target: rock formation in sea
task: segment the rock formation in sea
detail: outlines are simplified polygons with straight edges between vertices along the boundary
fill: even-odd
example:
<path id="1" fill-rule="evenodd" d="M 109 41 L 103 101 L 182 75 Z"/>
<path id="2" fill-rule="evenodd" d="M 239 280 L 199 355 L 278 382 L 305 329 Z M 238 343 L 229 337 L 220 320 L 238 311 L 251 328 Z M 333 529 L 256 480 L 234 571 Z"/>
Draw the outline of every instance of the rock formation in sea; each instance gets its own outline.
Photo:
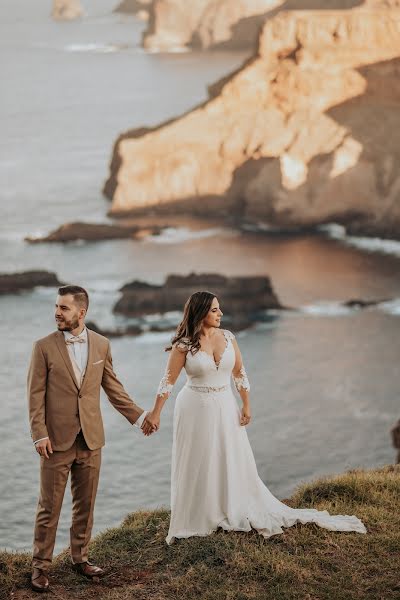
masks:
<path id="1" fill-rule="evenodd" d="M 52 17 L 57 20 L 72 20 L 80 17 L 83 15 L 83 11 L 80 0 L 53 0 Z"/>
<path id="2" fill-rule="evenodd" d="M 0 295 L 9 294 L 14 294 L 32 289 L 38 286 L 51 287 L 58 287 L 64 284 L 59 281 L 57 276 L 55 273 L 42 270 L 34 270 L 15 273 L 0 273 Z"/>
<path id="3" fill-rule="evenodd" d="M 182 116 L 152 129 L 138 129 L 122 134 L 115 143 L 110 176 L 103 189 L 112 200 L 111 214 L 157 211 L 228 217 L 234 216 L 242 222 L 263 223 L 278 227 L 311 227 L 332 222 L 341 223 L 352 233 L 400 238 L 400 10 L 376 3 L 348 10 L 320 10 L 282 11 L 267 19 L 260 35 L 257 54 L 236 72 L 210 87 L 209 101 Z"/>
<path id="4" fill-rule="evenodd" d="M 124 239 L 128 238 L 135 239 L 141 239 L 149 235 L 159 235 L 165 226 L 146 226 L 110 224 L 105 223 L 101 224 L 80 222 L 73 222 L 64 224 L 44 237 L 26 237 L 24 240 L 30 243 L 69 242 L 81 240 L 90 242 L 117 239 Z"/>
<path id="5" fill-rule="evenodd" d="M 187 46 L 207 48 L 220 44 L 224 44 L 226 48 L 254 48 L 256 43 L 256 35 L 265 14 L 282 4 L 283 0 L 234 0 L 199 0 L 189 3 L 184 0 L 160 0 L 153 3 L 150 10 L 150 18 L 148 26 L 143 38 L 143 44 L 145 48 L 155 50 L 167 51 L 174 48 Z"/>
<path id="6" fill-rule="evenodd" d="M 192 47 L 206 49 L 212 48 L 235 49 L 256 49 L 258 35 L 261 27 L 267 18 L 275 15 L 279 10 L 320 9 L 346 9 L 362 4 L 364 0 L 234 0 L 195 0 L 191 2 L 184 0 L 153 0 L 149 5 L 149 23 L 143 37 L 143 44 L 145 48 L 153 50 L 166 51 L 179 47 Z"/>
<path id="7" fill-rule="evenodd" d="M 113 329 L 107 328 L 102 328 L 92 321 L 85 321 L 88 328 L 108 338 L 118 338 L 127 336 L 130 337 L 135 337 L 148 332 L 173 332 L 176 328 L 176 324 L 163 322 L 161 318 L 160 322 L 155 322 L 151 324 L 146 323 L 136 324 L 128 324 L 124 326 L 120 326 Z"/>
<path id="8" fill-rule="evenodd" d="M 238 329 L 249 326 L 252 322 L 264 319 L 266 309 L 283 309 L 268 277 L 227 277 L 217 274 L 197 274 L 193 273 L 186 276 L 176 275 L 169 275 L 163 285 L 155 285 L 140 281 L 134 281 L 125 285 L 121 288 L 122 296 L 115 305 L 113 311 L 128 317 L 138 317 L 158 313 L 166 313 L 172 311 L 182 311 L 186 301 L 191 294 L 199 290 L 208 290 L 221 299 L 221 304 L 224 315 L 224 323 L 232 324 L 233 328 Z"/>
<path id="9" fill-rule="evenodd" d="M 129 14 L 136 14 L 134 15 L 140 14 L 144 11 L 148 12 L 151 6 L 154 2 L 154 0 L 122 0 L 117 6 L 114 10 L 114 12 L 117 12 Z"/>
<path id="10" fill-rule="evenodd" d="M 353 298 L 346 301 L 342 303 L 344 307 L 361 309 L 366 308 L 373 306 L 376 306 L 383 303 L 392 301 L 394 298 L 386 298 L 374 300 L 366 300 L 357 298 Z"/>

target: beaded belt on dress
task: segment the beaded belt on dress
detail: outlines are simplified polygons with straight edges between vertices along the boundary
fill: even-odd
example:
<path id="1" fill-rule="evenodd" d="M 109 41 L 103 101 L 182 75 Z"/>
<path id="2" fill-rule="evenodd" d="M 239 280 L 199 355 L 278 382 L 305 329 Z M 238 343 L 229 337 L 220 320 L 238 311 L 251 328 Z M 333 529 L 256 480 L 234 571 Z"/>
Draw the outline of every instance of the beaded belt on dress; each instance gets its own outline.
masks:
<path id="1" fill-rule="evenodd" d="M 229 385 L 219 386 L 221 387 L 205 386 L 197 386 L 188 384 L 190 385 L 186 386 L 193 390 L 203 393 L 220 392 L 229 389 Z"/>

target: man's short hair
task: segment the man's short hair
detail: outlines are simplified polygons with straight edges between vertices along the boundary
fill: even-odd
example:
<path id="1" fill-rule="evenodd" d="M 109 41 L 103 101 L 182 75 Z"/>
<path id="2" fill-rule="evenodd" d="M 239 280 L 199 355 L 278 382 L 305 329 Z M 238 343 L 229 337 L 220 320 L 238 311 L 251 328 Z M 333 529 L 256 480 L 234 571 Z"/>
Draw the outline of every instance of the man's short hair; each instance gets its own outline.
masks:
<path id="1" fill-rule="evenodd" d="M 83 287 L 75 285 L 66 285 L 58 288 L 58 294 L 62 296 L 69 294 L 73 296 L 75 302 L 80 308 L 84 308 L 88 311 L 89 303 L 89 298 L 88 293 Z"/>

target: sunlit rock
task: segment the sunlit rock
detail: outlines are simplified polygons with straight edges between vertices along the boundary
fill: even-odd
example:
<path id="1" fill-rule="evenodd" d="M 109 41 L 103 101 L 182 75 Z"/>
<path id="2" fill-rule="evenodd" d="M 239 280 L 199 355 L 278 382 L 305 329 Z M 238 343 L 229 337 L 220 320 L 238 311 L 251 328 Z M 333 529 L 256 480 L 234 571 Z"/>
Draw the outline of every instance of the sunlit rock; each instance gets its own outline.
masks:
<path id="1" fill-rule="evenodd" d="M 81 17 L 83 14 L 83 10 L 81 5 L 80 0 L 53 0 L 52 17 L 57 20 L 72 20 Z"/>
<path id="2" fill-rule="evenodd" d="M 281 11 L 266 21 L 260 37 L 258 53 L 234 74 L 211 87 L 209 101 L 179 118 L 153 129 L 137 130 L 121 135 L 115 144 L 110 177 L 105 186 L 105 192 L 112 200 L 111 213 L 144 212 L 152 210 L 238 218 L 284 227 L 308 227 L 336 221 L 353 231 L 388 237 L 400 237 L 400 11 L 396 9 L 360 7 L 350 10 Z"/>

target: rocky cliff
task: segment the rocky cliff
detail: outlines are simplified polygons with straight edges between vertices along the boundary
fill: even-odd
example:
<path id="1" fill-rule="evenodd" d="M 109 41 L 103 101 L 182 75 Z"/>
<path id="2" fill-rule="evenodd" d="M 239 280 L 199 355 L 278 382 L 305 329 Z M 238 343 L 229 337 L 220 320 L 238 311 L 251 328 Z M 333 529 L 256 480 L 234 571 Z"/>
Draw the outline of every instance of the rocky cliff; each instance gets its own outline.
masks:
<path id="1" fill-rule="evenodd" d="M 81 5 L 80 0 L 53 0 L 52 17 L 57 20 L 70 20 L 78 18 L 83 15 L 83 10 Z"/>
<path id="2" fill-rule="evenodd" d="M 399 3 L 399 0 L 234 0 L 196 0 L 190 3 L 185 0 L 149 0 L 148 5 L 150 17 L 149 25 L 144 35 L 144 46 L 149 49 L 163 51 L 182 46 L 199 47 L 204 49 L 216 47 L 230 49 L 256 48 L 258 33 L 266 18 L 273 16 L 280 10 L 327 9 L 349 9 L 367 2 L 384 5 Z M 124 0 L 124 3 L 137 2 L 137 0 Z"/>
<path id="3" fill-rule="evenodd" d="M 228 48 L 255 48 L 257 37 L 257 33 L 267 13 L 283 4 L 283 0 L 237 0 L 233 2 L 229 0 L 198 0 L 190 4 L 184 0 L 158 0 L 151 5 L 149 26 L 144 35 L 143 43 L 145 48 L 156 50 L 168 50 L 176 47 L 191 46 L 207 48 L 217 45 L 223 45 Z"/>
<path id="4" fill-rule="evenodd" d="M 208 102 L 178 119 L 154 129 L 142 129 L 124 133 L 115 144 L 110 177 L 105 186 L 105 192 L 112 200 L 112 214 L 155 209 L 173 212 L 184 210 L 199 214 L 235 215 L 241 219 L 281 226 L 312 226 L 333 221 L 344 224 L 353 231 L 392 237 L 400 237 L 400 12 L 397 8 L 363 7 L 348 10 L 282 11 L 266 21 L 260 35 L 257 55 L 235 73 L 212 87 Z"/>
<path id="5" fill-rule="evenodd" d="M 7 294 L 15 294 L 36 288 L 37 287 L 58 287 L 64 284 L 60 281 L 55 273 L 43 270 L 31 270 L 33 271 L 28 271 L 13 273 L 0 273 L 0 295 Z"/>

